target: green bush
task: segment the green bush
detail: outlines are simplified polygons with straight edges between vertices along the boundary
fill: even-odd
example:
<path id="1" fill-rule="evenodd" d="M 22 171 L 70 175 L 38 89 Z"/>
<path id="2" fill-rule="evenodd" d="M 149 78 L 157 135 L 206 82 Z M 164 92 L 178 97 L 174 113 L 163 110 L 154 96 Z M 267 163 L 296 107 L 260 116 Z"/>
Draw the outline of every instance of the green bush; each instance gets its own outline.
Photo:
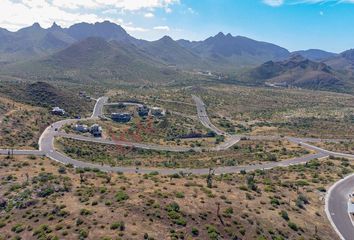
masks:
<path id="1" fill-rule="evenodd" d="M 292 222 L 288 222 L 288 225 L 292 230 L 297 231 L 298 231 L 298 226 L 296 224 Z"/>
<path id="2" fill-rule="evenodd" d="M 289 221 L 289 217 L 287 212 L 284 210 L 283 209 L 280 213 L 281 216 L 284 220 Z"/>
<path id="3" fill-rule="evenodd" d="M 125 229 L 125 225 L 123 221 L 119 221 L 121 222 L 115 222 L 111 224 L 110 229 L 114 230 L 118 230 L 117 229 L 121 231 L 124 231 Z"/>
<path id="4" fill-rule="evenodd" d="M 23 231 L 24 230 L 24 226 L 21 224 L 19 223 L 15 225 L 11 228 L 11 232 L 12 231 L 16 233 L 19 233 Z"/>
<path id="5" fill-rule="evenodd" d="M 199 235 L 199 230 L 197 228 L 193 227 L 191 231 L 192 235 L 196 237 L 197 236 Z"/>
<path id="6" fill-rule="evenodd" d="M 121 190 L 117 192 L 115 196 L 117 202 L 121 202 L 126 200 L 130 198 L 129 197 L 124 191 Z"/>

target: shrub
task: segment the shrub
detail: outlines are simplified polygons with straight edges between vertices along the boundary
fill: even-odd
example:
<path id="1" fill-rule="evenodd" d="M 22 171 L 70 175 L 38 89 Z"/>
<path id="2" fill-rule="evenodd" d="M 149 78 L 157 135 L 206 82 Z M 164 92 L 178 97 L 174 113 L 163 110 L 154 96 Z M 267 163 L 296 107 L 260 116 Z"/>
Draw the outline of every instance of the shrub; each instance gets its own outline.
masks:
<path id="1" fill-rule="evenodd" d="M 125 229 L 125 225 L 123 221 L 119 221 L 121 222 L 115 222 L 111 224 L 110 229 L 115 230 L 119 229 L 120 231 L 124 231 Z"/>
<path id="2" fill-rule="evenodd" d="M 4 221 L 0 221 L 0 228 L 2 228 L 6 226 L 6 223 Z"/>
<path id="3" fill-rule="evenodd" d="M 230 215 L 234 213 L 232 212 L 234 212 L 232 207 L 229 207 L 225 209 L 224 212 L 226 215 Z"/>
<path id="4" fill-rule="evenodd" d="M 306 208 L 305 207 L 304 205 L 309 204 L 309 200 L 308 199 L 305 195 L 301 194 L 299 194 L 296 200 L 296 206 L 302 209 Z"/>
<path id="5" fill-rule="evenodd" d="M 19 223 L 15 225 L 11 228 L 11 232 L 12 231 L 16 233 L 19 233 L 23 231 L 24 230 L 24 226 L 21 224 Z"/>
<path id="6" fill-rule="evenodd" d="M 296 224 L 292 222 L 288 222 L 288 225 L 292 230 L 297 231 L 298 231 L 298 226 Z"/>
<path id="7" fill-rule="evenodd" d="M 79 232 L 79 238 L 80 240 L 83 239 L 87 238 L 89 234 L 87 230 L 83 229 L 80 229 Z"/>
<path id="8" fill-rule="evenodd" d="M 66 168 L 62 166 L 60 168 L 59 166 L 58 172 L 61 174 L 66 174 Z"/>
<path id="9" fill-rule="evenodd" d="M 284 220 L 289 221 L 289 217 L 287 212 L 284 210 L 283 209 L 280 213 L 281 216 Z"/>
<path id="10" fill-rule="evenodd" d="M 93 214 L 92 213 L 90 210 L 86 209 L 81 209 L 80 211 L 80 215 L 85 216 Z"/>
<path id="11" fill-rule="evenodd" d="M 197 228 L 193 227 L 191 231 L 192 235 L 194 236 L 198 236 L 199 234 L 199 230 Z"/>
<path id="12" fill-rule="evenodd" d="M 184 198 L 185 197 L 183 192 L 176 192 L 175 195 L 177 198 Z"/>
<path id="13" fill-rule="evenodd" d="M 121 190 L 117 192 L 115 196 L 117 202 L 121 202 L 126 200 L 130 198 L 129 197 L 124 191 Z"/>
<path id="14" fill-rule="evenodd" d="M 211 240 L 218 240 L 219 238 L 219 233 L 215 227 L 211 225 L 207 225 L 207 231 L 208 235 Z"/>

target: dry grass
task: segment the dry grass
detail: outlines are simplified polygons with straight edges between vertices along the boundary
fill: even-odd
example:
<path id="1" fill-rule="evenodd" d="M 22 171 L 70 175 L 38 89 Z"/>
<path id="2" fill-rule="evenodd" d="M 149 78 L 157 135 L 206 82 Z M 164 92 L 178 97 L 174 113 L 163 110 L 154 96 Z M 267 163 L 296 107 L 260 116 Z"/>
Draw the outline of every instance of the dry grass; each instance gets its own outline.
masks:
<path id="1" fill-rule="evenodd" d="M 118 146 L 85 142 L 69 139 L 62 139 L 58 138 L 56 142 L 57 149 L 73 158 L 91 162 L 108 164 L 114 166 L 138 166 L 166 168 L 194 168 L 243 165 L 250 164 L 263 163 L 269 161 L 279 161 L 312 153 L 295 144 L 285 141 L 242 141 L 228 150 L 215 152 L 194 152 L 178 153 L 158 151 L 138 149 Z"/>
<path id="2" fill-rule="evenodd" d="M 206 188 L 206 180 L 204 176 L 184 176 L 135 175 L 107 174 L 95 171 L 81 171 L 62 166 L 46 159 L 18 157 L 14 159 L 2 158 L 0 166 L 2 206 L 0 210 L 0 239 L 145 239 L 178 239 L 337 239 L 324 213 L 323 191 L 346 171 L 352 171 L 352 165 L 345 165 L 339 160 L 329 160 L 313 161 L 307 165 L 243 174 L 215 176 L 212 189 Z M 42 191 L 47 189 L 54 189 L 50 193 Z M 216 209 L 220 205 L 219 215 Z M 43 198 L 43 192 L 48 194 Z"/>

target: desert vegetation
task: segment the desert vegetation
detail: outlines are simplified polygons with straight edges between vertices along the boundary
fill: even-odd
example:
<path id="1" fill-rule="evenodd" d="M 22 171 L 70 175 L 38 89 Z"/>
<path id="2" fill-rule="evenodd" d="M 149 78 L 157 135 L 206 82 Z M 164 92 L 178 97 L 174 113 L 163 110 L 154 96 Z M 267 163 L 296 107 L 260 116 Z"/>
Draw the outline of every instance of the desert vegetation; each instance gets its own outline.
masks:
<path id="1" fill-rule="evenodd" d="M 64 166 L 44 158 L 32 157 L 17 157 L 13 159 L 2 157 L 0 163 L 0 194 L 0 239 L 182 239 L 336 239 L 336 235 L 331 229 L 323 210 L 323 199 L 327 186 L 349 172 L 353 172 L 353 166 L 345 159 L 335 159 L 313 160 L 309 164 L 271 170 L 211 176 L 212 184 L 208 184 L 209 176 L 200 176 L 186 175 L 182 173 L 169 176 L 163 176 L 153 172 L 145 175 L 128 175 L 117 173 L 105 173 L 95 169 L 74 169 L 70 165 Z"/>
<path id="2" fill-rule="evenodd" d="M 249 164 L 262 163 L 272 161 L 280 161 L 291 158 L 305 155 L 311 152 L 295 144 L 285 141 L 249 141 L 245 140 L 234 146 L 228 150 L 213 152 L 205 151 L 199 152 L 191 151 L 183 153 L 178 153 L 161 151 L 138 149 L 131 147 L 126 147 L 115 145 L 109 145 L 86 142 L 71 139 L 57 138 L 56 145 L 57 149 L 63 153 L 75 159 L 102 164 L 108 164 L 114 166 L 137 166 L 166 168 L 195 168 L 206 167 L 233 166 Z"/>

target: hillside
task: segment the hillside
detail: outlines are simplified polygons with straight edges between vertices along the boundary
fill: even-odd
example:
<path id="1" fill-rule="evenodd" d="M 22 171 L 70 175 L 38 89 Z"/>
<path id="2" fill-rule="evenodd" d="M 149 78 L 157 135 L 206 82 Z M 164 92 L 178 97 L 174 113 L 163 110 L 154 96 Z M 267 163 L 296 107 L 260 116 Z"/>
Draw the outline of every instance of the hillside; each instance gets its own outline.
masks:
<path id="1" fill-rule="evenodd" d="M 55 23 L 50 28 L 46 29 L 42 28 L 38 23 L 36 23 L 29 27 L 21 29 L 16 32 L 10 32 L 5 29 L 0 29 L 0 62 L 4 63 L 27 60 L 35 58 L 49 55 L 57 51 L 62 50 L 72 44 L 90 37 L 100 37 L 106 40 L 115 40 L 127 42 L 139 41 L 129 35 L 123 28 L 116 24 L 105 21 L 106 22 L 92 24 L 84 23 L 79 23 L 67 28 L 62 28 Z"/>
<path id="2" fill-rule="evenodd" d="M 292 55 L 300 55 L 303 57 L 313 61 L 322 61 L 327 60 L 331 58 L 336 57 L 338 54 L 333 53 L 325 51 L 318 49 L 310 49 L 308 50 L 304 50 L 292 52 Z"/>
<path id="3" fill-rule="evenodd" d="M 27 83 L 1 82 L 0 85 L 0 94 L 14 101 L 31 105 L 43 107 L 49 110 L 53 107 L 58 106 L 66 110 L 69 114 L 74 116 L 81 115 L 87 115 L 91 113 L 94 102 L 81 98 L 79 98 L 77 93 L 69 90 L 65 88 L 59 88 L 44 82 Z"/>
<path id="4" fill-rule="evenodd" d="M 0 29 L 0 63 L 4 65 L 15 62 L 33 60 L 49 56 L 70 46 L 91 37 L 101 38 L 108 42 L 113 41 L 126 44 L 132 44 L 139 48 L 140 51 L 151 58 L 168 65 L 176 66 L 181 68 L 220 71 L 228 71 L 232 72 L 243 67 L 253 66 L 269 60 L 277 60 L 282 59 L 288 56 L 289 52 L 285 49 L 270 43 L 261 42 L 239 36 L 235 37 L 230 34 L 226 35 L 220 33 L 203 41 L 191 42 L 184 40 L 175 41 L 171 38 L 166 36 L 161 39 L 152 42 L 136 39 L 128 34 L 122 27 L 108 21 L 93 24 L 85 23 L 81 23 L 75 24 L 68 28 L 63 28 L 54 23 L 49 29 L 44 29 L 37 22 L 29 27 L 21 29 L 16 32 L 10 32 L 5 29 Z"/>
<path id="5" fill-rule="evenodd" d="M 133 44 L 115 41 L 113 42 L 108 42 L 101 38 L 96 38 L 92 37 L 76 43 L 65 49 L 47 57 L 37 60 L 12 65 L 3 70 L 7 73 L 26 78 L 30 77 L 36 79 L 60 79 L 73 82 L 89 82 L 110 83 L 114 82 L 139 83 L 143 83 L 148 81 L 163 82 L 178 76 L 177 72 L 154 60 L 138 50 Z"/>
<path id="6" fill-rule="evenodd" d="M 179 44 L 171 38 L 167 36 L 165 36 L 157 41 L 147 42 L 140 46 L 140 49 L 148 55 L 153 56 L 158 59 L 162 62 L 168 65 L 171 65 L 188 69 L 199 68 L 211 68 L 210 64 L 203 59 L 203 58 L 187 49 Z"/>
<path id="7" fill-rule="evenodd" d="M 317 49 L 304 50 L 291 53 L 286 49 L 271 43 L 258 41 L 244 37 L 221 33 L 202 41 L 174 40 L 168 36 L 155 41 L 148 41 L 136 39 L 128 34 L 122 27 L 108 21 L 93 24 L 79 23 L 67 28 L 63 28 L 54 23 L 51 28 L 45 29 L 38 24 L 12 32 L 0 28 L 0 74 L 12 77 L 37 81 L 57 80 L 75 83 L 132 84 L 188 83 L 192 80 L 205 80 L 210 74 L 214 80 L 227 79 L 224 81 L 243 83 L 254 85 L 263 84 L 304 87 L 314 89 L 320 89 L 346 91 L 351 88 L 354 69 L 354 50 L 349 50 L 340 54 L 336 54 Z M 309 61 L 293 61 L 297 56 L 301 56 Z M 198 74 L 202 72 L 208 75 Z"/>
<path id="8" fill-rule="evenodd" d="M 241 36 L 233 36 L 229 34 L 220 33 L 215 36 L 199 42 L 190 42 L 183 40 L 179 41 L 180 45 L 189 49 L 203 58 L 213 63 L 214 67 L 222 69 L 240 69 L 240 68 L 259 64 L 269 60 L 277 60 L 286 58 L 290 55 L 289 51 L 276 45 L 264 42 L 257 41 Z"/>
<path id="9" fill-rule="evenodd" d="M 352 49 L 344 52 L 335 57 L 329 59 L 325 61 L 325 63 L 335 69 L 342 71 L 346 71 L 353 72 L 354 70 L 354 49 Z"/>
<path id="10" fill-rule="evenodd" d="M 45 29 L 41 28 L 39 24 L 33 24 L 32 26 L 22 29 L 16 32 L 0 31 L 0 62 L 4 63 L 32 59 L 36 57 L 46 56 L 47 55 L 64 48 L 75 42 L 75 39 L 74 39 L 62 32 L 61 28 L 54 24 L 51 28 Z"/>
<path id="11" fill-rule="evenodd" d="M 321 90 L 329 90 L 344 91 L 348 90 L 347 87 L 353 87 L 347 80 L 346 77 L 340 74 L 326 64 L 315 62 L 298 55 L 287 60 L 275 62 L 273 61 L 269 61 L 249 71 L 241 77 L 257 83 L 273 86 L 288 87 L 296 87 Z"/>
<path id="12" fill-rule="evenodd" d="M 132 37 L 120 26 L 115 24 L 108 21 L 105 21 L 100 23 L 98 22 L 93 24 L 85 23 L 81 23 L 75 24 L 68 28 L 63 31 L 68 35 L 79 41 L 83 40 L 90 37 L 97 37 L 102 38 L 108 41 L 113 40 L 125 42 L 133 42 L 137 40 Z"/>

